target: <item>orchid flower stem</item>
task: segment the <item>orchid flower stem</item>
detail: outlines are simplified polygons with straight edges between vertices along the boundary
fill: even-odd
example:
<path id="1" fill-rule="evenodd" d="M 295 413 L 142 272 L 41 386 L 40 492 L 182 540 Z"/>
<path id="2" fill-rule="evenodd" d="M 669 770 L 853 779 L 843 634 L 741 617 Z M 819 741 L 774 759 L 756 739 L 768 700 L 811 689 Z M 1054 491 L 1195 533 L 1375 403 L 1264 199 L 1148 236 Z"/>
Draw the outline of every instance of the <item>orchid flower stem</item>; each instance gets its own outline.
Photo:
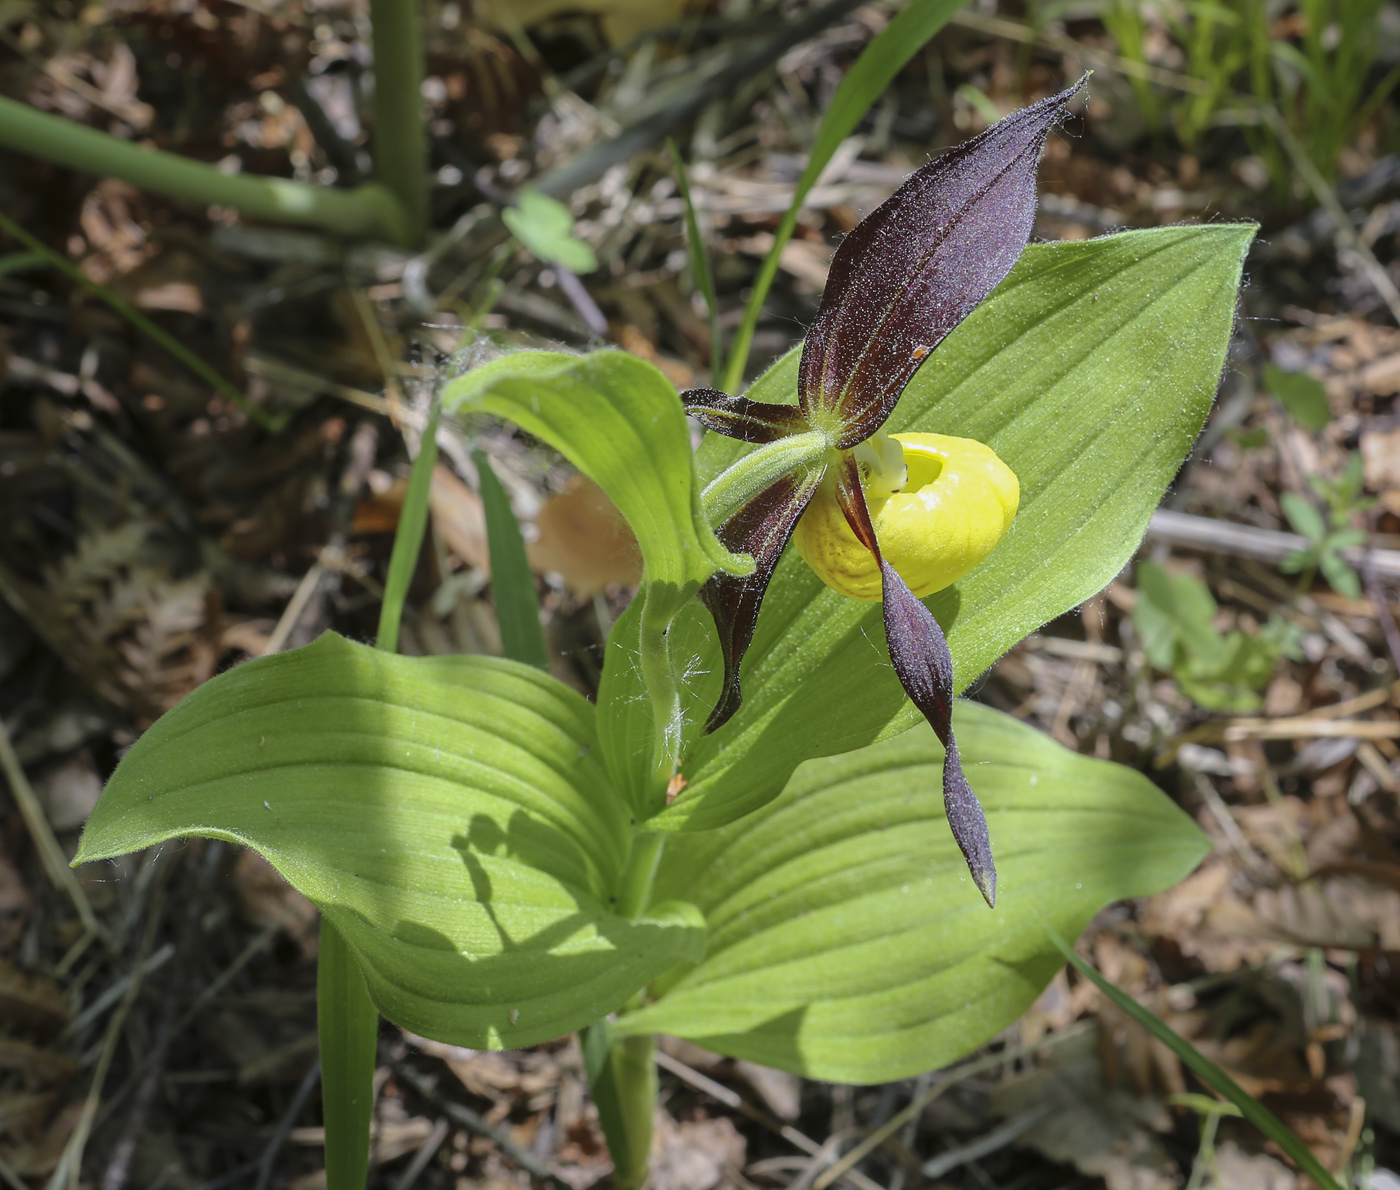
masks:
<path id="1" fill-rule="evenodd" d="M 661 832 L 638 831 L 634 833 L 630 852 L 620 881 L 616 911 L 618 915 L 633 921 L 644 912 L 648 904 L 664 844 L 665 834 Z"/>
<path id="2" fill-rule="evenodd" d="M 781 438 L 757 448 L 737 461 L 707 486 L 701 496 L 707 520 L 713 525 L 720 524 L 747 502 L 786 474 L 800 467 L 811 467 L 821 460 L 829 448 L 829 436 L 823 432 L 814 430 Z"/>
<path id="3" fill-rule="evenodd" d="M 640 659 L 645 684 L 651 700 L 654 721 L 652 748 L 652 784 L 659 790 L 665 788 L 672 776 L 679 758 L 682 717 L 679 685 L 672 665 L 667 635 L 676 608 L 659 590 L 647 588 L 640 626 Z"/>

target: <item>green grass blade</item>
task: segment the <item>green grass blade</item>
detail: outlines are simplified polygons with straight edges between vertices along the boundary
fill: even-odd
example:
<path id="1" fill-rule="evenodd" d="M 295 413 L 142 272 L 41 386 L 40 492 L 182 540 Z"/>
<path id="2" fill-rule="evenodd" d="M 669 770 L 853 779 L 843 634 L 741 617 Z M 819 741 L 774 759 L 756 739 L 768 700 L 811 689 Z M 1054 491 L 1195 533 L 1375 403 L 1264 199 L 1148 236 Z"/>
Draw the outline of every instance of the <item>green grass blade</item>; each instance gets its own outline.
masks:
<path id="1" fill-rule="evenodd" d="M 774 243 L 761 267 L 731 349 L 726 368 L 716 387 L 735 393 L 741 384 L 759 315 L 776 273 L 782 249 L 791 237 L 804 200 L 840 144 L 852 133 L 862 118 L 899 71 L 964 4 L 966 0 L 913 0 L 866 48 L 838 88 L 818 129 L 807 167 L 799 179 L 790 206 L 774 235 Z"/>
<path id="2" fill-rule="evenodd" d="M 253 403 L 237 386 L 220 374 L 194 352 L 108 288 L 90 278 L 65 257 L 52 249 L 5 215 L 0 212 L 0 229 L 19 241 L 48 264 L 91 293 L 138 330 L 151 339 L 202 380 L 232 402 L 263 428 L 276 432 L 285 424 L 286 417 L 274 417 Z"/>
<path id="3" fill-rule="evenodd" d="M 379 1014 L 371 1002 L 359 965 L 337 930 L 323 916 L 321 925 L 317 977 L 318 1026 L 321 1056 L 327 1190 L 362 1190 L 366 1182 Z"/>
<path id="4" fill-rule="evenodd" d="M 716 288 L 696 215 L 686 169 L 674 139 L 667 137 L 667 145 L 673 159 L 678 187 L 685 206 L 688 245 L 693 275 L 706 303 L 710 333 L 712 382 L 717 382 L 722 368 L 722 349 Z"/>
<path id="5" fill-rule="evenodd" d="M 1242 1115 L 1269 1138 L 1324 1190 L 1342 1190 L 1340 1183 L 1317 1159 L 1299 1137 L 1266 1107 L 1242 1088 L 1221 1068 L 1205 1056 L 1164 1022 L 1106 979 L 1055 932 L 1047 928 L 1047 934 L 1077 972 L 1089 980 L 1119 1008 L 1169 1048 L 1208 1085 L 1237 1107 Z"/>
<path id="6" fill-rule="evenodd" d="M 395 537 L 385 588 L 376 642 L 377 648 L 396 653 L 400 623 L 408 589 L 416 566 L 426 527 L 431 476 L 438 456 L 436 436 L 441 410 L 440 401 L 435 397 L 429 412 L 418 455 L 414 461 L 409 484 Z"/>
<path id="7" fill-rule="evenodd" d="M 509 659 L 532 665 L 549 672 L 548 650 L 540 619 L 538 599 L 522 536 L 507 495 L 484 452 L 478 449 L 474 452 L 488 536 L 494 603 L 504 654 Z"/>

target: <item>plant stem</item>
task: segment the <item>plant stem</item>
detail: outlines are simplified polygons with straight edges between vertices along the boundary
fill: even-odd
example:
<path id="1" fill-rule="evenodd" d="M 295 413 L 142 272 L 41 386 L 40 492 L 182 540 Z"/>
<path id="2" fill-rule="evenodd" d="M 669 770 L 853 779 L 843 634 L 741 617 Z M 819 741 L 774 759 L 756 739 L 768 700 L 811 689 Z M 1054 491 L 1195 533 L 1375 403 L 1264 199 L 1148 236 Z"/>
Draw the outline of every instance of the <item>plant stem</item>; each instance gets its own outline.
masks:
<path id="1" fill-rule="evenodd" d="M 428 148 L 422 93 L 424 70 L 419 0 L 370 0 L 374 60 L 373 147 L 376 180 L 395 197 L 405 216 L 407 242 L 420 243 L 426 231 L 428 215 Z"/>
<path id="2" fill-rule="evenodd" d="M 683 720 L 680 691 L 672 665 L 667 633 L 676 613 L 667 593 L 656 592 L 650 585 L 644 585 L 644 601 L 639 629 L 640 659 L 644 682 L 650 698 L 653 720 L 650 785 L 652 794 L 659 797 L 671 780 L 679 758 Z"/>
<path id="3" fill-rule="evenodd" d="M 657 1093 L 654 1035 L 640 1035 L 612 1040 L 608 1023 L 604 1020 L 582 1031 L 581 1040 L 590 1088 L 614 1165 L 614 1181 L 619 1190 L 639 1190 L 646 1179 Z"/>
<path id="4" fill-rule="evenodd" d="M 616 912 L 625 919 L 634 920 L 646 909 L 665 840 L 665 834 L 661 832 L 635 831 L 626 865 L 619 883 Z"/>
<path id="5" fill-rule="evenodd" d="M 327 1190 L 363 1190 L 367 1176 L 373 1082 L 378 1030 L 378 1013 L 370 1000 L 363 975 L 353 954 L 336 928 L 323 915 L 321 923 L 317 978 L 317 1006 L 322 1076 Z"/>
<path id="6" fill-rule="evenodd" d="M 0 145 L 83 172 L 121 179 L 141 189 L 198 205 L 228 205 L 252 217 L 314 226 L 332 233 L 353 238 L 379 237 L 402 243 L 409 239 L 410 221 L 391 191 L 379 185 L 362 186 L 350 191 L 296 182 L 288 179 L 226 174 L 212 165 L 121 139 L 8 98 L 0 97 Z"/>
<path id="7" fill-rule="evenodd" d="M 762 445 L 739 459 L 711 482 L 702 493 L 703 508 L 707 519 L 713 525 L 719 525 L 746 502 L 784 475 L 800 467 L 812 467 L 824 462 L 830 440 L 825 432 L 814 430 L 782 438 Z"/>

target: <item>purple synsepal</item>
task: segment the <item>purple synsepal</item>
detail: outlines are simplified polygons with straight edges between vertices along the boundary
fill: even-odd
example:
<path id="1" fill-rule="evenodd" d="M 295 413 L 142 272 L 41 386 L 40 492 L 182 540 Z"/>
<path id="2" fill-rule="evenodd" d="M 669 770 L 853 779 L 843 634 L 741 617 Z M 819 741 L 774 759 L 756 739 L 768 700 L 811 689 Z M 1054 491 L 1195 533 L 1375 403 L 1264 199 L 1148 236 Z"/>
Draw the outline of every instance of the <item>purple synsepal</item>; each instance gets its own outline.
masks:
<path id="1" fill-rule="evenodd" d="M 889 563 L 881 556 L 853 457 L 847 455 L 837 475 L 837 492 L 844 514 L 858 540 L 872 550 L 881 568 L 884 628 L 893 666 L 910 700 L 926 718 L 945 747 L 943 787 L 945 809 L 950 829 L 964 856 L 972 878 L 990 907 L 995 905 L 997 879 L 984 812 L 963 773 L 952 725 L 953 689 L 953 665 L 946 639 L 938 622 Z"/>
<path id="2" fill-rule="evenodd" d="M 882 561 L 884 622 L 892 663 L 907 694 L 934 729 L 946 749 L 943 778 L 944 803 L 950 829 L 964 856 L 973 879 L 989 906 L 995 905 L 997 879 L 984 812 L 963 773 L 951 721 L 953 695 L 951 655 L 939 623 L 887 562 Z"/>
<path id="3" fill-rule="evenodd" d="M 740 671 L 741 661 L 753 637 L 761 602 L 779 559 L 801 515 L 820 484 L 822 470 L 791 472 L 752 498 L 716 530 L 716 536 L 731 552 L 752 554 L 756 567 L 749 576 L 740 577 L 718 572 L 701 587 L 699 597 L 713 616 L 721 646 L 724 665 L 723 691 L 704 729 L 708 732 L 716 730 L 733 715 L 741 704 Z"/>
<path id="4" fill-rule="evenodd" d="M 801 410 L 797 406 L 760 403 L 712 389 L 692 389 L 680 394 L 687 413 L 696 418 L 705 429 L 746 442 L 760 444 L 772 442 L 791 434 L 803 432 L 809 429 Z"/>
<path id="5" fill-rule="evenodd" d="M 844 450 L 868 438 L 884 423 L 912 375 L 927 356 L 1006 276 L 1028 242 L 1035 214 L 1037 161 L 1048 133 L 1063 117 L 1067 104 L 1083 84 L 1083 78 L 1070 89 L 1011 114 L 972 139 L 944 153 L 917 171 L 886 201 L 846 236 L 835 254 L 818 313 L 804 344 L 799 377 L 800 408 L 813 420 L 823 424 L 835 413 L 843 426 L 836 445 Z"/>

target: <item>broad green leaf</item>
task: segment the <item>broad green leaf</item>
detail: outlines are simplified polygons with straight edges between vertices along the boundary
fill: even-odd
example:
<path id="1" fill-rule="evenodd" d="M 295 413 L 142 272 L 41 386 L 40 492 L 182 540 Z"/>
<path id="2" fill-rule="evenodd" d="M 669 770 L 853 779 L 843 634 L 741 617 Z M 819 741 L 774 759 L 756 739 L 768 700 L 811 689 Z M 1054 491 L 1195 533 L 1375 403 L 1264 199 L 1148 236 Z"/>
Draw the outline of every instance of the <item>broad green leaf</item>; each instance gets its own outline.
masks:
<path id="1" fill-rule="evenodd" d="M 717 568 L 741 575 L 752 568 L 720 545 L 703 514 L 686 418 L 674 388 L 654 366 L 622 351 L 602 350 L 581 357 L 557 352 L 518 352 L 466 372 L 445 388 L 442 406 L 450 412 L 480 411 L 511 421 L 552 446 L 601 486 L 631 526 L 642 552 L 645 580 L 688 595 Z"/>
<path id="2" fill-rule="evenodd" d="M 589 273 L 597 270 L 598 262 L 592 248 L 573 234 L 574 221 L 569 209 L 557 200 L 532 189 L 524 189 L 517 195 L 517 206 L 503 209 L 502 218 L 508 228 L 533 256 L 544 262 L 559 264 L 576 273 Z"/>
<path id="3" fill-rule="evenodd" d="M 1332 418 L 1325 388 L 1319 380 L 1304 372 L 1287 371 L 1274 364 L 1270 364 L 1264 369 L 1263 380 L 1265 388 L 1282 402 L 1288 413 L 1306 429 L 1316 432 L 1325 428 Z"/>
<path id="4" fill-rule="evenodd" d="M 1129 232 L 1089 241 L 1032 245 L 996 292 L 947 338 L 915 376 L 886 428 L 955 434 L 989 443 L 1018 475 L 1021 509 L 1006 538 L 980 567 L 927 602 L 946 630 L 960 689 L 1028 633 L 1096 593 L 1123 568 L 1142 539 L 1150 515 L 1184 459 L 1213 400 L 1232 326 L 1243 256 L 1254 233 L 1253 225 L 1214 225 Z M 732 821 L 777 795 L 795 766 L 806 758 L 848 751 L 907 729 L 918 719 L 888 665 L 878 605 L 851 602 L 825 588 L 790 549 L 774 575 L 744 668 L 745 705 L 719 732 L 695 738 L 717 680 L 718 651 L 711 638 L 683 667 L 696 678 L 686 695 L 683 772 L 689 787 L 649 825 L 654 829 L 707 829 Z M 795 401 L 795 351 L 756 382 L 748 395 L 758 401 Z M 744 451 L 742 445 L 711 439 L 702 448 L 699 465 L 707 478 Z M 635 698 L 636 680 L 619 673 L 610 686 L 609 697 Z"/>
<path id="5" fill-rule="evenodd" d="M 643 920 L 628 922 L 608 911 L 631 838 L 626 816 L 599 758 L 589 704 L 533 667 L 483 657 L 400 658 L 328 635 L 307 648 L 247 663 L 203 685 L 156 723 L 124 757 L 88 823 L 76 863 L 108 858 L 189 834 L 216 837 L 253 847 L 321 908 L 355 954 L 379 1011 L 406 1028 L 447 1042 L 480 1048 L 521 1046 L 559 1036 L 614 1010 L 644 982 L 702 948 L 703 930 L 692 906 L 657 907 Z"/>
<path id="6" fill-rule="evenodd" d="M 639 667 L 637 697 L 647 704 L 628 735 L 602 732 L 603 749 L 621 792 L 641 817 L 653 813 L 678 759 L 681 715 L 680 671 L 673 663 L 669 637 L 672 621 L 705 579 L 718 568 L 740 575 L 753 571 L 752 558 L 732 554 L 718 542 L 704 514 L 686 417 L 675 390 L 654 366 L 620 351 L 604 350 L 580 357 L 550 352 L 523 352 L 503 357 L 465 374 L 447 386 L 442 403 L 450 411 L 476 410 L 507 419 L 552 445 L 604 489 L 632 528 L 642 553 L 644 582 L 639 593 L 634 656 Z"/>
<path id="7" fill-rule="evenodd" d="M 1119 898 L 1151 894 L 1185 877 L 1210 848 L 1207 838 L 1140 773 L 1078 755 L 1005 715 L 974 704 L 959 704 L 955 718 L 963 762 L 985 807 L 999 870 L 998 907 L 987 910 L 946 827 L 939 794 L 943 750 L 927 726 L 847 756 L 806 763 L 780 797 L 757 812 L 716 832 L 682 834 L 667 840 L 656 895 L 696 897 L 710 929 L 705 959 L 676 978 L 654 1003 L 617 1021 L 614 1033 L 669 1032 L 729 1055 L 824 1079 L 866 1083 L 902 1078 L 946 1064 L 995 1035 L 1027 1008 L 1063 962 L 1044 929 L 1075 938 L 1103 906 Z"/>

